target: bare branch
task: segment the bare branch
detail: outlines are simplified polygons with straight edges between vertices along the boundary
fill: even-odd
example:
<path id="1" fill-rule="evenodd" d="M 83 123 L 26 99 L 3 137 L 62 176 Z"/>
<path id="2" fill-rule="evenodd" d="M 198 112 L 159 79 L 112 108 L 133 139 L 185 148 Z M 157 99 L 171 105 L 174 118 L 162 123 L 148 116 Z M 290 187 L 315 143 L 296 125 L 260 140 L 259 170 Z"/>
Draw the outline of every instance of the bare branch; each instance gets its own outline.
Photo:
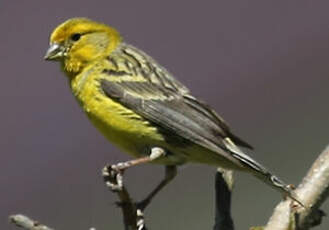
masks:
<path id="1" fill-rule="evenodd" d="M 276 208 L 265 229 L 268 230 L 287 230 L 285 229 L 294 230 L 307 230 L 314 226 L 319 225 L 324 214 L 319 208 L 328 197 L 329 193 L 329 145 L 320 155 L 314 163 L 301 183 L 295 191 L 300 200 L 308 208 L 303 208 L 301 207 L 296 210 L 292 208 L 292 204 L 290 200 L 281 202 Z"/>
<path id="2" fill-rule="evenodd" d="M 307 230 L 312 227 L 320 224 L 324 213 L 319 208 L 329 195 L 329 145 L 321 154 L 314 163 L 302 182 L 295 191 L 299 199 L 307 208 L 297 206 L 293 206 L 294 202 L 290 200 L 282 201 L 275 209 L 273 214 L 265 228 L 261 227 L 255 227 L 252 229 L 279 230 Z M 233 186 L 233 172 L 229 171 L 218 169 L 216 176 L 216 213 L 214 230 L 234 230 L 233 221 L 231 215 L 231 194 Z M 124 220 L 125 230 L 146 230 L 144 222 L 144 217 L 142 212 L 130 196 L 127 190 L 123 185 L 121 175 L 103 172 L 104 179 L 112 185 L 119 185 L 120 189 L 116 191 L 120 200 L 119 205 L 122 210 Z M 9 220 L 17 226 L 27 230 L 54 230 L 23 215 L 12 215 Z"/>
<path id="3" fill-rule="evenodd" d="M 136 203 L 133 200 L 130 196 L 129 193 L 125 187 L 123 186 L 122 190 L 117 192 L 120 202 L 118 202 L 119 208 L 120 206 L 123 214 L 125 229 L 126 230 L 146 230 L 146 227 L 144 222 L 144 218 L 143 211 L 137 207 Z"/>
<path id="4" fill-rule="evenodd" d="M 17 226 L 27 230 L 55 230 L 53 229 L 41 224 L 37 221 L 35 221 L 26 216 L 19 214 L 15 215 L 11 215 L 9 218 L 9 221 Z"/>
<path id="5" fill-rule="evenodd" d="M 123 183 L 123 175 L 120 173 L 113 170 L 111 165 L 103 168 L 102 173 L 104 181 L 107 187 L 113 192 L 117 193 L 119 200 L 118 205 L 122 211 L 125 230 L 146 230 L 144 219 L 143 210 L 139 209 L 138 206 L 131 197 L 128 191 Z"/>
<path id="6" fill-rule="evenodd" d="M 215 218 L 215 225 L 213 229 L 216 230 L 233 230 L 234 228 L 233 221 L 231 215 L 231 195 L 233 187 L 234 182 L 233 175 L 233 171 L 225 170 L 218 168 L 215 179 L 215 195 L 216 199 Z"/>

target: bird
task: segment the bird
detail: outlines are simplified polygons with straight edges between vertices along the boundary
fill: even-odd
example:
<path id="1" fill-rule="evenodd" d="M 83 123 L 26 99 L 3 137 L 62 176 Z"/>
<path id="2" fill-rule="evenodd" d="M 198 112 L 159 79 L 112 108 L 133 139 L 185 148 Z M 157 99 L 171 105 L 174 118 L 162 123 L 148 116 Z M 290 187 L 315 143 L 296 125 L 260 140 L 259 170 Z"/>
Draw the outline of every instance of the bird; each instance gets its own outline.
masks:
<path id="1" fill-rule="evenodd" d="M 235 170 L 249 173 L 298 203 L 302 204 L 290 185 L 285 183 L 266 168 L 246 154 L 241 148 L 253 149 L 251 145 L 234 134 L 226 121 L 213 110 L 208 104 L 192 95 L 191 91 L 153 58 L 141 50 L 125 42 L 118 31 L 114 28 L 105 24 L 86 18 L 71 18 L 60 24 L 54 29 L 50 36 L 50 44 L 44 59 L 60 62 L 61 68 L 66 75 L 73 94 L 91 122 L 109 141 L 132 156 L 132 160 L 112 165 L 110 169 L 104 170 L 104 176 L 109 176 L 109 170 L 113 170 L 119 174 L 130 167 L 144 163 L 165 164 L 165 177 L 152 193 L 151 198 L 174 178 L 177 173 L 177 167 L 186 163 L 199 163 L 230 170 Z M 108 183 L 114 190 L 114 183 Z M 122 180 L 117 186 L 122 188 Z"/>

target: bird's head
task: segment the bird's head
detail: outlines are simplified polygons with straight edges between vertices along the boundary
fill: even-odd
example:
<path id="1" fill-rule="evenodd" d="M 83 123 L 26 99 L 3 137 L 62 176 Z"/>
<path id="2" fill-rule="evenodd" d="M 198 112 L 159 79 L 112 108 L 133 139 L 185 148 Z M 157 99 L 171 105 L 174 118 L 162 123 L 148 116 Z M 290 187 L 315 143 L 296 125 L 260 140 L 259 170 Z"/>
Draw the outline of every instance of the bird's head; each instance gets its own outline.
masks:
<path id="1" fill-rule="evenodd" d="M 54 60 L 62 62 L 66 72 L 78 72 L 89 63 L 97 59 L 102 58 L 110 54 L 121 42 L 121 38 L 119 34 L 115 29 L 104 24 L 100 23 L 84 18 L 74 18 L 66 21 L 55 28 L 50 37 L 50 46 L 47 51 L 45 56 L 45 60 Z"/>

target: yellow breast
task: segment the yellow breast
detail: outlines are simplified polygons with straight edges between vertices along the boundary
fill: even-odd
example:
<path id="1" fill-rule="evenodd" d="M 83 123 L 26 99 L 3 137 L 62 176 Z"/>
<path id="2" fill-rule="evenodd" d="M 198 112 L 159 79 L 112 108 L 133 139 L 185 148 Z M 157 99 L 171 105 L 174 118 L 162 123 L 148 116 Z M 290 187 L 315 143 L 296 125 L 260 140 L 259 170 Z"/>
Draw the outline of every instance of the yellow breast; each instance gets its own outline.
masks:
<path id="1" fill-rule="evenodd" d="M 119 147 L 136 157 L 142 155 L 150 145 L 163 145 L 164 139 L 162 135 L 158 133 L 156 128 L 151 126 L 150 123 L 137 114 L 118 103 L 105 96 L 100 88 L 99 80 L 102 78 L 100 73 L 91 67 L 90 67 L 71 80 L 71 85 L 72 91 L 83 109 L 86 113 L 91 121 L 100 131 L 106 138 Z"/>

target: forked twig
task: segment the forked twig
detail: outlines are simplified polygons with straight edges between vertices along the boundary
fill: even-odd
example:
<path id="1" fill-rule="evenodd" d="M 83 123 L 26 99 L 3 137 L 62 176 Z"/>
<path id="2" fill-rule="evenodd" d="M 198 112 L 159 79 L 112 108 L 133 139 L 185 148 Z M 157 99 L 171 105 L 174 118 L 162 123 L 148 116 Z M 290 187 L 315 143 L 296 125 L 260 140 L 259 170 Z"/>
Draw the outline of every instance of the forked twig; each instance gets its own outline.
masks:
<path id="1" fill-rule="evenodd" d="M 319 209 L 323 202 L 328 198 L 329 192 L 329 145 L 319 156 L 315 161 L 300 185 L 299 185 L 295 191 L 300 200 L 308 208 L 299 208 L 296 210 L 291 206 L 291 200 L 283 201 L 276 207 L 272 216 L 264 230 L 306 230 L 318 225 L 321 224 L 322 217 L 325 215 L 323 211 Z"/>

